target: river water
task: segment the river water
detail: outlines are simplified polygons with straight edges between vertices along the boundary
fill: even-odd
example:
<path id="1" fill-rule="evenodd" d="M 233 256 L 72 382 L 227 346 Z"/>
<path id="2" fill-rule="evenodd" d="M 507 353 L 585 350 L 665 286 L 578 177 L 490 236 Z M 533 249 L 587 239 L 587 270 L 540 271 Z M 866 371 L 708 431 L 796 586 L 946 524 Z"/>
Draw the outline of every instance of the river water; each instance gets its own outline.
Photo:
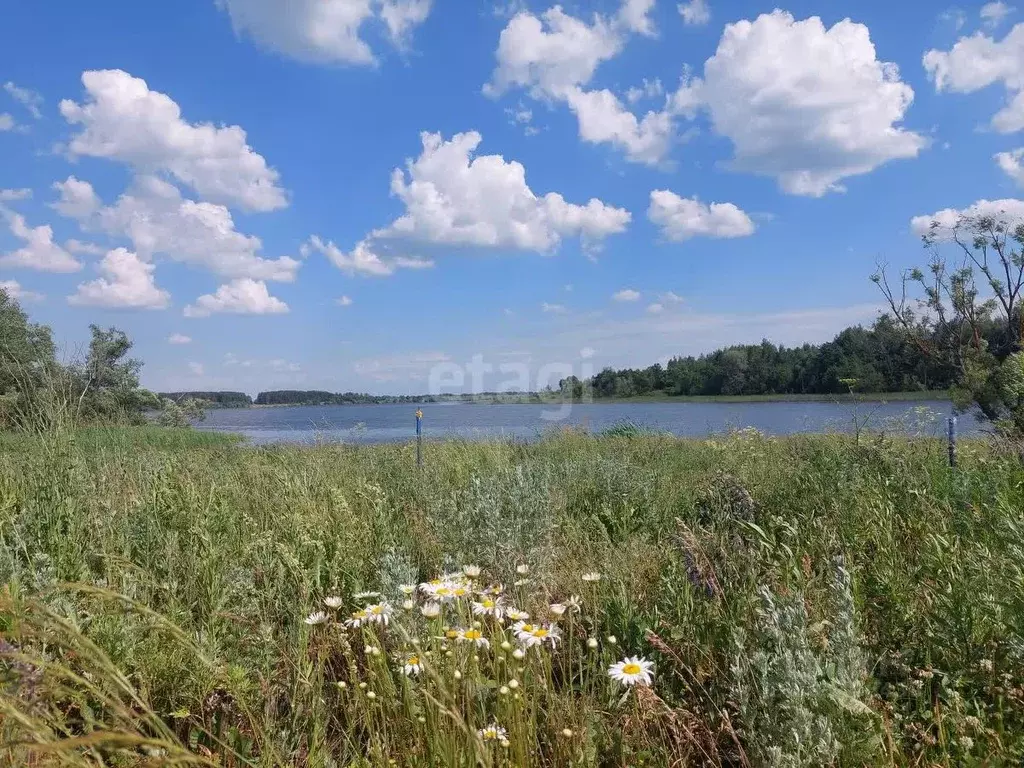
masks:
<path id="1" fill-rule="evenodd" d="M 748 427 L 773 435 L 854 431 L 856 425 L 868 430 L 917 435 L 944 435 L 951 405 L 944 401 L 851 403 L 815 402 L 702 403 L 597 403 L 566 406 L 530 404 L 422 404 L 425 438 L 501 439 L 534 439 L 548 431 L 570 426 L 597 432 L 625 422 L 680 436 L 702 437 Z M 210 410 L 200 429 L 240 433 L 256 444 L 280 442 L 327 442 L 372 443 L 408 440 L 414 436 L 415 405 L 335 405 Z M 960 416 L 957 430 L 964 436 L 980 431 L 972 416 Z"/>

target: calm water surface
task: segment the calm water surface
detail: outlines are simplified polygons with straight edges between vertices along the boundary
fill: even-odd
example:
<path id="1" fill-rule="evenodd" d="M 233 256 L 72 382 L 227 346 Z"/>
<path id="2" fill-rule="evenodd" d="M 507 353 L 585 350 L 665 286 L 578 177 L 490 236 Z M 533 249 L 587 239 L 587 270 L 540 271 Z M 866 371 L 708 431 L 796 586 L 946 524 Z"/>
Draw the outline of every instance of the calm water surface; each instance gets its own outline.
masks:
<path id="1" fill-rule="evenodd" d="M 595 433 L 626 421 L 679 436 L 700 437 L 749 426 L 772 435 L 852 431 L 856 422 L 869 429 L 920 435 L 942 434 L 952 406 L 947 401 L 922 402 L 862 403 L 793 402 L 755 403 L 638 403 L 578 404 L 562 408 L 553 405 L 428 404 L 420 406 L 424 413 L 424 435 L 428 438 L 492 439 L 497 438 L 533 439 L 550 430 L 568 426 L 585 427 Z M 200 429 L 241 433 L 254 443 L 292 442 L 340 442 L 371 443 L 409 440 L 414 434 L 414 405 L 342 405 L 210 410 Z M 959 418 L 959 432 L 964 435 L 978 432 L 976 421 L 967 415 Z"/>

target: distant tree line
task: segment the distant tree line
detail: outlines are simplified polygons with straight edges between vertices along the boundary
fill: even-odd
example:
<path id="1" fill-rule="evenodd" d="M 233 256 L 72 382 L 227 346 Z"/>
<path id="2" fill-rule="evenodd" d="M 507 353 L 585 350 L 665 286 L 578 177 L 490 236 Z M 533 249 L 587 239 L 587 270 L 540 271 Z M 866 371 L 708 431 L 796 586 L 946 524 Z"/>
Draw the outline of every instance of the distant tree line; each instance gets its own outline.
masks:
<path id="1" fill-rule="evenodd" d="M 666 363 L 639 369 L 606 369 L 584 382 L 573 376 L 560 382 L 561 393 L 579 398 L 590 388 L 593 398 L 621 398 L 655 394 L 674 396 L 722 396 L 792 394 L 839 394 L 853 391 L 878 393 L 946 389 L 956 381 L 956 371 L 953 366 L 926 354 L 886 315 L 867 328 L 856 326 L 845 329 L 833 341 L 818 345 L 807 344 L 797 347 L 778 346 L 766 340 L 759 344 L 731 346 L 698 356 L 674 357 Z"/>
<path id="2" fill-rule="evenodd" d="M 181 392 L 158 393 L 159 397 L 177 403 L 190 399 L 201 402 L 208 408 L 243 408 L 253 405 L 253 399 L 246 393 L 230 391 L 187 391 Z"/>

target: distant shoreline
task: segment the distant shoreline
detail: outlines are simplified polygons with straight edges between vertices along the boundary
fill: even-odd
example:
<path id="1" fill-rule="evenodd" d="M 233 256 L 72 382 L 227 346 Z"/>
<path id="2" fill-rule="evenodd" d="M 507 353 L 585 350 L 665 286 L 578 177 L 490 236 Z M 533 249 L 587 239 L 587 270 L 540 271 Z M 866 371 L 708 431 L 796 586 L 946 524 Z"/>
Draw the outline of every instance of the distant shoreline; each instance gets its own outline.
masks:
<path id="1" fill-rule="evenodd" d="M 823 402 L 821 403 L 864 403 L 946 401 L 950 400 L 950 393 L 946 390 L 927 390 L 923 391 L 880 393 L 827 394 L 795 394 L 683 396 L 662 394 L 629 397 L 595 398 L 589 401 L 572 401 L 579 404 L 610 405 L 636 403 L 645 404 L 700 403 L 715 404 Z M 396 405 L 410 406 L 435 405 L 531 405 L 560 404 L 566 402 L 556 395 L 542 396 L 535 394 L 513 395 L 493 397 L 482 396 L 472 400 L 449 399 L 435 400 L 412 400 L 401 403 L 374 402 L 360 403 L 311 403 L 255 404 L 239 407 L 245 409 L 270 409 L 300 407 L 326 407 Z"/>

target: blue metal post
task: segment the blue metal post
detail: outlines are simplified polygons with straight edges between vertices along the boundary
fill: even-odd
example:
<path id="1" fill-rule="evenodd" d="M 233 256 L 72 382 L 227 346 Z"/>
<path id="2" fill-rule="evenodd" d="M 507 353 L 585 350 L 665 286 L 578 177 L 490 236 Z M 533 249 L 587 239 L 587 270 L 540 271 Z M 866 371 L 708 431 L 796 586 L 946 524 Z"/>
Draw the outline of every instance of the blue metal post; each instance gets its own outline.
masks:
<path id="1" fill-rule="evenodd" d="M 422 421 L 423 413 L 421 409 L 417 409 L 415 414 L 416 420 L 417 453 L 417 466 L 422 468 Z"/>

